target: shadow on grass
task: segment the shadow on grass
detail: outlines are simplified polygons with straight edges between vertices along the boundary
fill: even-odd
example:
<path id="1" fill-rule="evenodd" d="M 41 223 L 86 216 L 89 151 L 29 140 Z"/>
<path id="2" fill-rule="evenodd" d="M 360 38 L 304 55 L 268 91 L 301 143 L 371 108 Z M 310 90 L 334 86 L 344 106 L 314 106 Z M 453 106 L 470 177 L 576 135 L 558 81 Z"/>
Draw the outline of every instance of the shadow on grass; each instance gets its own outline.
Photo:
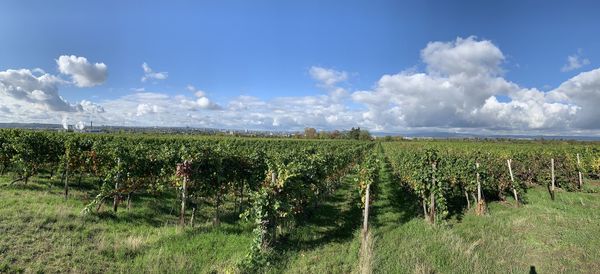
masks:
<path id="1" fill-rule="evenodd" d="M 27 183 L 22 182 L 18 182 L 11 184 L 5 184 L 1 186 L 6 189 L 20 190 L 41 191 L 46 191 L 48 190 L 48 186 L 43 185 L 36 182 L 31 181 Z"/>
<path id="2" fill-rule="evenodd" d="M 129 224 L 142 225 L 147 225 L 157 227 L 164 225 L 167 220 L 163 217 L 159 217 L 158 215 L 150 214 L 146 212 L 132 211 L 128 211 L 124 210 L 115 214 L 115 213 L 111 211 L 105 211 L 94 214 L 101 220 L 104 221 L 109 221 L 115 223 Z M 176 220 L 175 217 L 171 219 Z"/>
<path id="3" fill-rule="evenodd" d="M 102 210 L 94 215 L 101 220 L 110 221 L 116 223 L 130 223 L 140 225 L 147 225 L 155 227 L 166 225 L 177 225 L 179 218 L 179 202 L 173 195 L 163 194 L 159 196 L 149 193 L 137 193 L 132 196 L 132 206 L 131 210 L 127 210 L 126 201 L 122 201 L 116 213 L 112 211 L 112 199 L 108 198 L 103 202 Z M 196 226 L 213 221 L 215 208 L 210 203 L 192 203 L 190 202 L 186 211 L 186 222 L 190 221 L 193 206 L 197 206 L 197 210 L 194 217 Z M 240 221 L 238 212 L 234 210 L 221 209 L 219 220 L 221 224 L 228 225 L 237 225 Z"/>

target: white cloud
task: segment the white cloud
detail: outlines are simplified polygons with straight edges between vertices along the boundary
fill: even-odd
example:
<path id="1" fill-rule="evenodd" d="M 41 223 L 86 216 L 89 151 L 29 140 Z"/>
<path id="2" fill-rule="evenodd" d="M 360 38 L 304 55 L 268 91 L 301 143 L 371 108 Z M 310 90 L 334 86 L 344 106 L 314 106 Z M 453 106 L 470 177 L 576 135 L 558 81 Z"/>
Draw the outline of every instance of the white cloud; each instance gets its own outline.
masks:
<path id="1" fill-rule="evenodd" d="M 59 90 L 62 85 L 70 83 L 54 75 L 49 74 L 38 68 L 32 70 L 26 69 L 9 69 L 5 71 L 0 71 L 0 110 L 0 120 L 7 122 L 29 122 L 52 123 L 59 123 L 64 119 L 71 117 L 77 119 L 105 112 L 102 106 L 87 100 L 72 104 L 59 95 Z M 78 70 L 77 67 L 87 62 L 84 57 L 83 61 L 77 57 L 65 59 L 61 57 L 56 61 L 63 64 L 63 73 L 67 71 L 71 72 L 74 80 L 85 86 L 91 83 L 92 80 L 82 82 L 82 78 L 76 77 L 75 72 L 85 70 Z"/>
<path id="2" fill-rule="evenodd" d="M 76 108 L 64 100 L 58 93 L 58 85 L 64 82 L 57 77 L 48 74 L 34 75 L 33 72 L 27 69 L 13 70 L 10 69 L 5 71 L 0 71 L 0 93 L 3 99 L 0 104 L 7 108 L 11 105 L 20 104 L 25 105 L 32 110 L 45 111 L 58 111 L 69 112 L 76 111 Z"/>
<path id="3" fill-rule="evenodd" d="M 213 102 L 207 97 L 205 92 L 201 90 L 197 89 L 193 85 L 188 85 L 187 88 L 189 91 L 193 93 L 196 98 L 191 100 L 183 96 L 180 100 L 181 104 L 185 105 L 188 109 L 193 110 L 196 108 L 211 110 L 218 110 L 223 108 L 217 104 Z"/>
<path id="4" fill-rule="evenodd" d="M 589 59 L 581 57 L 582 52 L 580 48 L 577 53 L 573 55 L 569 55 L 567 58 L 567 62 L 561 69 L 561 71 L 565 72 L 574 70 L 590 64 L 590 63 Z"/>
<path id="5" fill-rule="evenodd" d="M 59 57 L 56 61 L 57 62 L 59 71 L 63 74 L 71 76 L 75 85 L 79 87 L 93 87 L 102 84 L 107 79 L 107 66 L 103 63 L 90 64 L 85 57 L 79 57 L 72 55 L 70 56 L 64 55 Z"/>
<path id="6" fill-rule="evenodd" d="M 426 63 L 429 73 L 436 75 L 453 75 L 458 74 L 477 75 L 481 74 L 488 75 L 496 75 L 502 73 L 501 65 L 504 59 L 504 55 L 491 41 L 483 40 L 478 40 L 473 36 L 464 39 L 459 37 L 455 41 L 449 42 L 430 42 L 421 52 L 422 60 Z"/>
<path id="7" fill-rule="evenodd" d="M 100 105 L 87 100 L 83 100 L 78 104 L 79 106 L 81 111 L 87 112 L 90 113 L 103 113 L 105 112 L 104 108 Z"/>
<path id="8" fill-rule="evenodd" d="M 98 114 L 109 119 L 107 123 L 120 125 L 143 126 L 186 126 L 224 128 L 251 129 L 286 130 L 301 130 L 305 127 L 310 126 L 324 129 L 335 128 L 349 128 L 356 125 L 355 121 L 360 120 L 360 113 L 349 110 L 347 106 L 335 102 L 328 95 L 297 97 L 279 97 L 267 101 L 251 96 L 239 96 L 230 101 L 225 107 L 220 106 L 216 109 L 207 97 L 197 97 L 198 89 L 188 89 L 194 96 L 179 95 L 173 96 L 162 93 L 135 93 L 115 99 L 102 101 L 101 103 L 106 112 Z"/>
<path id="9" fill-rule="evenodd" d="M 554 101 L 566 104 L 571 104 L 580 108 L 577 113 L 573 125 L 575 128 L 590 129 L 596 129 L 600 128 L 600 123 L 598 119 L 600 115 L 600 68 L 590 71 L 581 73 L 574 77 L 563 83 L 557 88 L 549 92 L 548 94 Z"/>
<path id="10" fill-rule="evenodd" d="M 148 114 L 153 114 L 161 112 L 161 108 L 157 105 L 153 105 L 144 103 L 137 105 L 137 111 L 136 116 L 142 116 Z"/>
<path id="11" fill-rule="evenodd" d="M 345 81 L 348 79 L 347 73 L 343 71 L 337 71 L 332 69 L 328 69 L 321 67 L 313 66 L 309 69 L 309 73 L 312 78 L 319 82 L 321 86 L 327 87 L 331 87 L 338 83 Z"/>
<path id="12" fill-rule="evenodd" d="M 328 92 L 329 96 L 332 100 L 336 102 L 341 102 L 348 97 L 348 93 L 346 89 L 338 86 L 337 84 L 344 82 L 348 79 L 348 73 L 344 71 L 339 71 L 332 69 L 323 68 L 323 67 L 312 66 L 309 70 L 309 73 L 313 79 L 317 81 L 317 86 L 324 89 Z"/>
<path id="13" fill-rule="evenodd" d="M 522 132 L 532 131 L 563 132 L 575 129 L 600 129 L 600 124 L 595 119 L 600 113 L 595 106 L 600 105 L 600 70 L 580 74 L 564 83 L 556 90 L 545 92 L 535 89 L 524 88 L 503 78 L 501 65 L 505 55 L 491 42 L 470 37 L 466 39 L 457 38 L 454 42 L 431 42 L 421 52 L 421 57 L 427 68 L 427 72 L 406 71 L 391 75 L 384 75 L 372 90 L 353 92 L 352 97 L 354 101 L 366 105 L 368 109 L 362 113 L 363 123 L 380 130 L 437 129 L 503 130 Z"/>
<path id="14" fill-rule="evenodd" d="M 144 72 L 144 76 L 141 79 L 142 82 L 146 82 L 148 80 L 153 80 L 151 79 L 158 80 L 163 80 L 167 78 L 168 78 L 168 72 L 154 72 L 147 63 L 143 62 L 142 67 Z"/>

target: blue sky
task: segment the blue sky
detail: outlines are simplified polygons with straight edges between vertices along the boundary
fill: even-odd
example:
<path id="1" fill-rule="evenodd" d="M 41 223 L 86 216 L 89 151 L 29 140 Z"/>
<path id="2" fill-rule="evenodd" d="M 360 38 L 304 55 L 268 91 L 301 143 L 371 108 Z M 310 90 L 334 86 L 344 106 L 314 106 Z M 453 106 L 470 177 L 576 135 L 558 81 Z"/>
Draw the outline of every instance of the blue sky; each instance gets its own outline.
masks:
<path id="1" fill-rule="evenodd" d="M 54 122 L 67 119 L 72 123 L 96 115 L 107 124 L 125 120 L 134 124 L 161 125 L 178 123 L 172 118 L 180 115 L 192 117 L 183 124 L 193 126 L 244 127 L 271 129 L 294 129 L 312 126 L 325 129 L 356 125 L 383 131 L 398 131 L 431 128 L 445 130 L 533 132 L 540 131 L 554 132 L 596 130 L 593 121 L 581 121 L 590 114 L 575 98 L 572 90 L 557 89 L 572 78 L 595 69 L 600 61 L 600 19 L 597 15 L 600 5 L 592 1 L 162 1 L 3 1 L 0 5 L 0 71 L 41 68 L 45 73 L 69 82 L 73 75 L 59 70 L 57 60 L 61 55 L 84 57 L 89 64 L 102 63 L 108 67 L 104 81 L 83 87 L 72 83 L 56 83 L 59 96 L 71 106 L 85 100 L 104 107 L 102 113 L 85 114 L 85 110 L 60 112 L 55 115 L 32 114 L 24 120 Z M 462 117 L 442 123 L 412 123 L 405 110 L 419 103 L 409 99 L 400 87 L 388 94 L 380 80 L 385 75 L 395 75 L 405 72 L 449 79 L 458 90 L 470 86 L 450 79 L 456 72 L 439 75 L 430 63 L 424 62 L 422 51 L 432 42 L 452 43 L 452 48 L 458 48 L 457 38 L 471 40 L 475 46 L 488 42 L 502 53 L 498 66 L 503 72 L 485 76 L 492 79 L 499 78 L 518 86 L 518 90 L 534 88 L 540 91 L 560 93 L 544 100 L 541 113 L 525 115 L 541 115 L 544 122 L 514 120 L 510 124 L 484 123 L 471 117 Z M 278 117 L 270 112 L 274 103 L 294 103 L 316 97 L 329 112 L 309 112 L 314 116 L 344 113 L 344 119 L 301 121 L 293 117 Z M 155 100 L 174 103 L 184 100 L 195 101 L 195 90 L 203 90 L 202 97 L 219 107 L 189 110 L 156 117 L 147 114 L 168 113 Z M 345 97 L 332 100 L 333 85 L 326 86 L 311 73 L 311 68 L 321 68 L 344 74 L 343 80 L 335 81 L 334 87 L 343 89 Z M 231 104 L 248 97 L 272 107 L 259 113 L 232 113 Z M 545 104 L 560 103 L 584 113 L 553 119 L 554 112 L 545 114 Z M 488 93 L 502 103 L 515 103 L 502 108 L 514 109 L 519 107 L 516 93 L 505 88 Z M 24 108 L 44 109 L 5 100 L 7 112 L 0 120 L 8 121 L 25 112 Z M 144 62 L 155 72 L 165 72 L 166 79 L 152 79 L 142 82 Z M 251 125 L 235 124 L 236 117 L 256 114 L 261 120 Z M 130 113 L 116 108 L 137 107 L 144 104 L 157 111 Z M 373 100 L 361 98 L 362 90 L 372 97 L 389 96 L 390 101 L 373 104 Z M 472 103 L 470 111 L 482 111 L 485 100 Z M 596 95 L 599 91 L 594 86 L 584 92 Z M 573 66 L 568 66 L 569 55 L 574 59 Z M 556 126 L 569 120 L 569 127 Z M 436 87 L 425 90 L 435 95 Z M 233 121 L 219 121 L 229 115 Z M 147 103 L 141 100 L 154 95 Z M 290 123 L 276 122 L 277 118 Z"/>

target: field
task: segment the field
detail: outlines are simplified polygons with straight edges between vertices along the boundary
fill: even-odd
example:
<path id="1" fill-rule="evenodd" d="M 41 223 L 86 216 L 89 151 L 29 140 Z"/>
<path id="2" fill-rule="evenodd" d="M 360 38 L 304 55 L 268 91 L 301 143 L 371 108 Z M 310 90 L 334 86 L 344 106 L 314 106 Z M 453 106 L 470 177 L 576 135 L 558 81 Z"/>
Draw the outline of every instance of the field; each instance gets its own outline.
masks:
<path id="1" fill-rule="evenodd" d="M 0 272 L 15 273 L 123 273 L 127 272 L 174 273 L 580 273 L 597 273 L 600 269 L 600 185 L 597 179 L 598 145 L 593 143 L 535 142 L 416 141 L 395 142 L 241 139 L 211 137 L 122 135 L 103 136 L 12 131 L 0 131 L 2 171 L 0 178 Z M 369 232 L 363 232 L 363 209 L 369 203 Z M 514 179 L 510 180 L 506 159 L 514 160 Z M 551 172 L 548 159 L 555 160 L 555 176 Z M 484 198 L 476 199 L 478 184 Z M 582 186 L 577 179 L 578 172 L 582 172 Z M 368 187 L 370 194 L 369 202 L 364 198 Z M 555 187 L 552 192 L 550 183 L 554 177 Z"/>

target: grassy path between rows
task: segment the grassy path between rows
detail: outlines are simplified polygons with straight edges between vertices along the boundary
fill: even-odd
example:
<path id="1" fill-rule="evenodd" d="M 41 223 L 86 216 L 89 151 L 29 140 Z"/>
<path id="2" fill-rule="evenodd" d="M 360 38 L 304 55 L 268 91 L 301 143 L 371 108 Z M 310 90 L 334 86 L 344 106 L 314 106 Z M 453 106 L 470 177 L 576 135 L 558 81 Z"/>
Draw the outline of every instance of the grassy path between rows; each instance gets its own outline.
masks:
<path id="1" fill-rule="evenodd" d="M 530 189 L 526 195 L 529 203 L 518 208 L 509 202 L 493 202 L 489 204 L 489 215 L 479 217 L 470 212 L 455 217 L 444 224 L 434 227 L 426 223 L 420 215 L 419 201 L 407 191 L 402 189 L 397 179 L 393 177 L 389 165 L 383 160 L 380 172 L 379 191 L 373 206 L 372 231 L 374 238 L 372 273 L 596 273 L 600 268 L 600 200 L 599 194 L 559 192 L 555 202 L 550 200 L 546 191 L 541 188 Z"/>
<path id="2" fill-rule="evenodd" d="M 354 175 L 348 175 L 343 178 L 340 186 L 331 197 L 327 197 L 306 219 L 304 223 L 292 231 L 276 248 L 280 254 L 275 259 L 272 266 L 266 269 L 266 273 L 356 273 L 358 265 L 358 254 L 360 246 L 360 237 L 359 228 L 361 223 L 362 213 L 360 206 L 360 196 L 354 180 Z"/>

